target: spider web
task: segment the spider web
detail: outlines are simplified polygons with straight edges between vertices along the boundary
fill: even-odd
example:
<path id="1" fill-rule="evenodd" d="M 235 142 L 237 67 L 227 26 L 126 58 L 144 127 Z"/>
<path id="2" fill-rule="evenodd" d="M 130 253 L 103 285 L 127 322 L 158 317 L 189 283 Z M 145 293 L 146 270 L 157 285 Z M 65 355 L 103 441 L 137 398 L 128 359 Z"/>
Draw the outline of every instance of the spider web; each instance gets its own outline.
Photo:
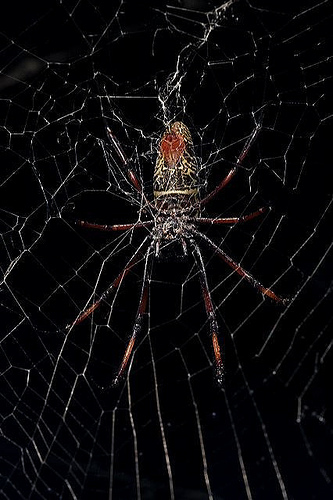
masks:
<path id="1" fill-rule="evenodd" d="M 97 2 L 66 0 L 45 5 L 9 3 L 0 29 L 1 183 L 0 225 L 1 229 L 1 498 L 150 499 L 323 499 L 332 497 L 332 428 L 328 402 L 331 391 L 332 335 L 332 233 L 331 228 L 332 46 L 330 37 L 333 9 L 330 0 L 290 2 L 184 0 L 165 2 Z M 159 137 L 171 120 L 181 120 L 190 128 L 199 162 L 202 193 L 209 193 L 231 168 L 257 125 L 261 131 L 234 179 L 205 208 L 205 217 L 236 216 L 271 206 L 260 218 L 232 227 L 210 227 L 204 233 L 259 280 L 290 301 L 286 307 L 262 296 L 207 248 L 201 249 L 219 325 L 225 370 L 224 387 L 215 382 L 209 327 L 193 257 L 183 260 L 174 252 L 154 264 L 146 318 L 126 379 L 117 389 L 112 384 L 133 326 L 143 279 L 144 255 L 124 279 L 115 295 L 78 326 L 67 328 L 117 277 L 144 238 L 145 230 L 109 233 L 77 226 L 77 219 L 107 225 L 148 219 L 141 198 L 135 193 L 107 136 L 106 126 L 113 130 L 148 196 L 152 200 L 152 177 Z"/>

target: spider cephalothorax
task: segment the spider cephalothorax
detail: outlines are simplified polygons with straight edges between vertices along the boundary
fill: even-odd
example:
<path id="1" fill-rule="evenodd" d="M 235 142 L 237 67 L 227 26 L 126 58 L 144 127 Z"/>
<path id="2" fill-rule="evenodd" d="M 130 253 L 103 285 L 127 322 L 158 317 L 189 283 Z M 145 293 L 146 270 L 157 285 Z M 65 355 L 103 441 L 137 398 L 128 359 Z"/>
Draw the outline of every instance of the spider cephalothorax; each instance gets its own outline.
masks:
<path id="1" fill-rule="evenodd" d="M 161 216 L 156 217 L 155 221 L 155 225 L 152 231 L 152 236 L 153 240 L 172 240 L 185 238 L 189 238 L 193 233 L 193 225 L 189 221 L 189 217 L 185 215 L 176 215 L 172 214 L 167 216 Z"/>
<path id="2" fill-rule="evenodd" d="M 188 257 L 191 251 L 196 263 L 205 307 L 209 323 L 215 362 L 217 380 L 221 384 L 223 377 L 223 362 L 218 337 L 218 327 L 215 310 L 211 298 L 204 264 L 200 248 L 203 243 L 243 278 L 249 282 L 263 294 L 278 302 L 286 303 L 287 301 L 274 293 L 271 289 L 264 286 L 230 257 L 197 227 L 201 225 L 214 224 L 234 224 L 253 219 L 264 212 L 266 208 L 261 208 L 250 214 L 237 217 L 215 218 L 201 217 L 201 208 L 221 190 L 235 175 L 238 167 L 246 156 L 260 129 L 256 127 L 232 168 L 217 186 L 205 198 L 200 198 L 198 175 L 198 163 L 194 153 L 192 137 L 186 125 L 178 121 L 172 123 L 167 127 L 160 140 L 153 179 L 154 203 L 148 202 L 140 182 L 124 153 L 118 141 L 108 128 L 108 134 L 112 145 L 122 162 L 128 179 L 133 189 L 141 194 L 141 198 L 149 208 L 152 217 L 150 221 L 121 224 L 110 226 L 78 221 L 81 226 L 108 231 L 123 231 L 147 228 L 149 232 L 127 263 L 125 267 L 98 300 L 85 310 L 70 326 L 75 326 L 84 320 L 115 292 L 129 271 L 143 256 L 145 261 L 140 300 L 134 326 L 121 363 L 114 381 L 115 385 L 124 376 L 137 338 L 141 331 L 142 319 L 146 309 L 149 283 L 151 277 L 154 258 L 159 258 L 165 247 L 175 243 L 181 244 L 184 256 Z"/>

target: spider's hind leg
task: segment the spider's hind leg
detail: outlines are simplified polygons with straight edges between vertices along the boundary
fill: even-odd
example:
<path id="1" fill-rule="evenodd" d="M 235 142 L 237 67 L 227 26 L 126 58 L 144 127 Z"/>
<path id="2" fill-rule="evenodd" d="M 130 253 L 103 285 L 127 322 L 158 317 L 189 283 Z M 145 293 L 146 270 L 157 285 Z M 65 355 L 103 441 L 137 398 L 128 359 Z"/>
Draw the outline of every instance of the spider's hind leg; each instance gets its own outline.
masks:
<path id="1" fill-rule="evenodd" d="M 242 165 L 243 161 L 247 156 L 261 129 L 261 121 L 257 124 L 252 133 L 246 142 L 244 147 L 237 159 L 235 164 L 227 174 L 215 188 L 200 201 L 200 205 L 202 206 L 215 197 L 230 181 L 236 174 L 240 165 Z"/>
<path id="2" fill-rule="evenodd" d="M 134 188 L 141 194 L 143 190 L 141 183 L 138 178 L 136 174 L 130 165 L 130 161 L 125 154 L 118 140 L 112 131 L 108 126 L 107 128 L 107 133 L 110 141 L 113 147 L 121 161 L 126 173 L 128 179 Z"/>

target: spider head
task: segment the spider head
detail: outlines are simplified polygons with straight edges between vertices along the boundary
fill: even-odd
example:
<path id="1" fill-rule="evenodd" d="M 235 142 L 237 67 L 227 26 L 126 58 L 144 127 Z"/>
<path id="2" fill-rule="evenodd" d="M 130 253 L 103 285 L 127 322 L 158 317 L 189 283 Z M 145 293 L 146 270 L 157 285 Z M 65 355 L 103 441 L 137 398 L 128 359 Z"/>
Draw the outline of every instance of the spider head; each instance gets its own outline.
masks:
<path id="1" fill-rule="evenodd" d="M 182 212 L 178 213 L 176 209 L 167 213 L 163 213 L 156 217 L 155 224 L 153 231 L 153 239 L 155 243 L 155 254 L 157 258 L 168 260 L 168 256 L 172 256 L 173 259 L 182 260 L 188 256 L 187 245 L 187 241 L 191 236 L 192 233 L 190 224 L 187 216 Z"/>
<path id="2" fill-rule="evenodd" d="M 174 210 L 166 213 L 163 213 L 156 217 L 155 226 L 153 232 L 153 237 L 154 239 L 170 241 L 173 240 L 178 240 L 183 238 L 187 238 L 191 236 L 191 225 L 189 222 L 189 217 L 181 211 Z"/>

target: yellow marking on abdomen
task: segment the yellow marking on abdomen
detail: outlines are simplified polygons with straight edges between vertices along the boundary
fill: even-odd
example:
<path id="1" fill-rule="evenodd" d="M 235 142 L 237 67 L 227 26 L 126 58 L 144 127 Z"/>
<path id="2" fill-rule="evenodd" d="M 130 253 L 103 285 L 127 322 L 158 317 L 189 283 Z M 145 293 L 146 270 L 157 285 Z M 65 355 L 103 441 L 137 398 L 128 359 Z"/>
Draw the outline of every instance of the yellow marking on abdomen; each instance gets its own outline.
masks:
<path id="1" fill-rule="evenodd" d="M 199 193 L 197 188 L 192 188 L 194 189 L 180 190 L 174 190 L 158 191 L 154 191 L 154 197 L 164 196 L 168 195 L 179 194 L 190 195 Z"/>

